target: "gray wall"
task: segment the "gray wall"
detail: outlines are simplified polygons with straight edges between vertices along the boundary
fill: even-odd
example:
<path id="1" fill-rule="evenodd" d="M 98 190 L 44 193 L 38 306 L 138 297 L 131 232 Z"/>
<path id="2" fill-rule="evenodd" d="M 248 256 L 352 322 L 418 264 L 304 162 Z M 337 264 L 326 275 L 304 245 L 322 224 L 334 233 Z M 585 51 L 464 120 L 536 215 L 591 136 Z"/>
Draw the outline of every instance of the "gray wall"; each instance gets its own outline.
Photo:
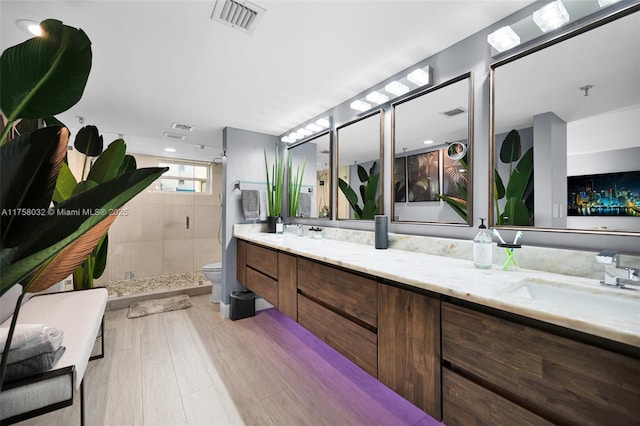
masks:
<path id="1" fill-rule="evenodd" d="M 547 1 L 542 0 L 537 2 L 444 50 L 381 82 L 379 87 L 391 81 L 397 76 L 404 76 L 409 69 L 430 65 L 433 69 L 432 79 L 434 86 L 470 71 L 473 73 L 473 93 L 474 121 L 472 158 L 473 164 L 473 217 L 474 227 L 478 226 L 480 217 L 488 217 L 492 196 L 489 190 L 489 155 L 490 65 L 500 59 L 504 59 L 506 55 L 491 58 L 491 47 L 486 40 L 488 34 L 501 27 L 527 17 Z M 552 232 L 530 229 L 526 229 L 522 244 L 541 246 L 597 250 L 607 249 L 620 251 L 631 254 L 640 254 L 640 245 L 636 236 L 585 234 L 574 232 Z M 390 223 L 389 232 L 456 238 L 471 240 L 478 231 L 466 226 L 447 226 L 436 224 L 412 224 Z M 384 143 L 383 175 L 384 179 L 384 214 L 390 216 L 391 204 L 391 189 L 393 185 L 391 162 L 391 115 L 390 106 L 386 104 Z M 366 95 L 368 89 L 317 117 L 332 115 L 335 128 L 357 117 L 349 107 L 350 102 Z M 319 221 L 305 220 L 300 222 L 318 225 L 373 231 L 373 221 Z M 514 232 L 503 232 L 507 238 L 512 238 Z M 337 182 L 337 170 L 334 170 L 334 182 Z M 630 3 L 621 1 L 620 7 Z M 334 186 L 334 201 L 337 192 Z"/>
<path id="2" fill-rule="evenodd" d="M 223 131 L 223 146 L 227 159 L 223 167 L 223 224 L 222 237 L 223 245 L 222 258 L 223 268 L 222 272 L 221 301 L 225 304 L 229 304 L 229 295 L 231 291 L 244 288 L 236 279 L 236 241 L 233 237 L 233 225 L 237 223 L 253 223 L 245 221 L 241 206 L 241 192 L 234 188 L 234 181 L 261 182 L 266 182 L 264 155 L 266 149 L 269 161 L 273 161 L 274 149 L 278 141 L 277 137 L 249 131 L 227 127 Z"/>

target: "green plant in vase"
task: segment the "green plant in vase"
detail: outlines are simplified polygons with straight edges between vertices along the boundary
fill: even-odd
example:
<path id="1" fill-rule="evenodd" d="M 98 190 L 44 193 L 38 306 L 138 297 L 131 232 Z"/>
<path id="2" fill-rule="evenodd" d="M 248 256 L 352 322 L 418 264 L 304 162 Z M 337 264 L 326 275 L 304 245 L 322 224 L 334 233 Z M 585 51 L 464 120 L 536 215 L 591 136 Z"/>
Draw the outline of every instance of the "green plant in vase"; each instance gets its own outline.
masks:
<path id="1" fill-rule="evenodd" d="M 275 232 L 275 225 L 277 218 L 281 217 L 284 185 L 284 162 L 280 154 L 279 156 L 276 145 L 274 162 L 270 168 L 267 157 L 266 150 L 264 152 L 267 192 L 267 199 L 269 216 L 268 221 L 269 232 Z"/>
<path id="2" fill-rule="evenodd" d="M 534 221 L 533 198 L 533 146 L 521 155 L 521 138 L 517 130 L 513 129 L 507 135 L 502 143 L 499 156 L 501 162 L 509 165 L 509 177 L 506 188 L 496 168 L 494 172 L 494 197 L 497 225 L 505 225 L 526 226 L 533 225 Z M 506 199 L 504 209 L 500 212 L 499 200 Z"/>
<path id="3" fill-rule="evenodd" d="M 374 161 L 368 173 L 362 165 L 357 165 L 357 171 L 361 184 L 359 188 L 361 198 L 363 202 L 362 206 L 359 205 L 359 200 L 357 195 L 347 182 L 340 178 L 338 182 L 340 190 L 343 192 L 353 211 L 356 219 L 366 219 L 373 220 L 375 215 L 379 214 L 380 197 L 376 197 L 378 187 L 378 183 L 380 175 L 379 173 L 374 173 L 377 163 Z"/>

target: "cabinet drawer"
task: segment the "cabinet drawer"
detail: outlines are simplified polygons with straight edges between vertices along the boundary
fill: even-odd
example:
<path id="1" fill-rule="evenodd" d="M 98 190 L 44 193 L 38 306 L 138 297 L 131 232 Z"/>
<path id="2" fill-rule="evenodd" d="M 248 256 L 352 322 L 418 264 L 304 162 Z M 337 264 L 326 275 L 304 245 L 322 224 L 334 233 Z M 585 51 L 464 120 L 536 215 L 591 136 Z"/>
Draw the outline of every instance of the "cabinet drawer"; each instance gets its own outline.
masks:
<path id="1" fill-rule="evenodd" d="M 298 295 L 298 322 L 307 329 L 373 376 L 377 378 L 377 338 L 376 334 L 368 330 L 299 294 Z"/>
<path id="2" fill-rule="evenodd" d="M 639 424 L 640 414 L 640 360 L 606 350 L 518 323 L 448 303 L 442 302 L 442 357 L 454 366 L 485 383 L 489 383 L 495 391 L 550 420 L 562 424 Z"/>
<path id="3" fill-rule="evenodd" d="M 261 297 L 276 307 L 278 307 L 278 288 L 277 281 L 265 275 L 250 268 L 246 268 L 246 286 Z"/>
<path id="4" fill-rule="evenodd" d="M 278 279 L 278 274 L 277 251 L 272 250 L 249 243 L 247 243 L 245 250 L 246 265 L 258 271 L 275 279 Z"/>
<path id="5" fill-rule="evenodd" d="M 443 421 L 447 426 L 464 425 L 548 425 L 552 424 L 534 414 L 451 371 L 443 367 L 442 375 L 443 379 Z"/>
<path id="6" fill-rule="evenodd" d="M 298 262 L 298 288 L 302 293 L 325 303 L 335 309 L 374 327 L 377 327 L 377 285 L 376 281 L 315 262 L 300 258 Z"/>

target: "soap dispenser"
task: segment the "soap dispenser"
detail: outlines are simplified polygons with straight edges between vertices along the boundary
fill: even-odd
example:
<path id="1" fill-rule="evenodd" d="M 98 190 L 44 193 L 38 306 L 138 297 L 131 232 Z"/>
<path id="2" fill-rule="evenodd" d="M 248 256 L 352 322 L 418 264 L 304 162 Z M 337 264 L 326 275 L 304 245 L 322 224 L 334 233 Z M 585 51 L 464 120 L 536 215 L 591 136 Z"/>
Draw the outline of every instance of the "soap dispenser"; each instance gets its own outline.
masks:
<path id="1" fill-rule="evenodd" d="M 479 231 L 473 241 L 473 263 L 476 268 L 485 269 L 490 269 L 492 266 L 492 240 L 486 229 L 484 222 L 485 219 L 481 218 L 481 224 L 479 227 Z"/>
<path id="2" fill-rule="evenodd" d="M 279 216 L 278 216 L 276 224 L 276 233 L 278 234 L 282 234 L 284 231 L 284 224 L 281 217 Z"/>

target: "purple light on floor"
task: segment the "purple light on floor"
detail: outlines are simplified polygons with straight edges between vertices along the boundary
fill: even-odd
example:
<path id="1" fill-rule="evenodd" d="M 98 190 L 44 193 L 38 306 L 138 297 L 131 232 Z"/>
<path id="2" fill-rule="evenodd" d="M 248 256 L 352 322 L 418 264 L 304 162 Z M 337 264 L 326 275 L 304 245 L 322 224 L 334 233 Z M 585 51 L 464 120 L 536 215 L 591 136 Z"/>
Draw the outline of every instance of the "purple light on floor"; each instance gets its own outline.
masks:
<path id="1" fill-rule="evenodd" d="M 379 408 L 394 414 L 402 422 L 398 424 L 421 426 L 435 426 L 444 424 L 432 418 L 423 411 L 390 389 L 304 328 L 281 312 L 276 309 L 270 309 L 259 312 L 271 317 L 296 338 L 306 344 L 308 348 L 312 350 L 379 404 Z"/>

